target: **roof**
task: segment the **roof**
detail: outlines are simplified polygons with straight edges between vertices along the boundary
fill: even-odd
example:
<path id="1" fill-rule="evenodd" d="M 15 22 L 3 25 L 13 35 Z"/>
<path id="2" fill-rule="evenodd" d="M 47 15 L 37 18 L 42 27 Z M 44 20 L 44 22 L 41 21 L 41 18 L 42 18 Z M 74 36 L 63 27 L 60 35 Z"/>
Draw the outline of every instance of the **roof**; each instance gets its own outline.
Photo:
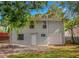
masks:
<path id="1" fill-rule="evenodd" d="M 41 21 L 47 20 L 50 21 L 62 21 L 63 18 L 55 15 L 52 13 L 50 14 L 44 14 L 46 15 L 38 14 L 36 15 L 31 17 L 32 20 Z"/>

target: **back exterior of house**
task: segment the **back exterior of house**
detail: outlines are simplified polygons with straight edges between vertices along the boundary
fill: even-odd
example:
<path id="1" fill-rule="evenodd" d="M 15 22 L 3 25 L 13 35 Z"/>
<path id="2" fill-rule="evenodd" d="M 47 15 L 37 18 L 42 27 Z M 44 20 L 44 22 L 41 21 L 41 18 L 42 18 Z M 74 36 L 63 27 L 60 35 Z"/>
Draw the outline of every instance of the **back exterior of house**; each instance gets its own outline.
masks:
<path id="1" fill-rule="evenodd" d="M 49 18 L 43 19 L 43 18 L 40 20 L 36 21 L 36 23 L 35 23 L 32 21 L 30 26 L 24 27 L 25 28 L 20 28 L 18 34 L 17 33 L 15 29 L 12 31 L 10 38 L 11 41 L 10 42 L 14 44 L 30 45 L 61 45 L 65 43 L 64 36 L 64 26 L 63 22 L 58 20 L 57 22 L 56 19 L 54 20 L 50 20 Z M 50 18 L 53 19 L 54 19 L 54 18 Z"/>

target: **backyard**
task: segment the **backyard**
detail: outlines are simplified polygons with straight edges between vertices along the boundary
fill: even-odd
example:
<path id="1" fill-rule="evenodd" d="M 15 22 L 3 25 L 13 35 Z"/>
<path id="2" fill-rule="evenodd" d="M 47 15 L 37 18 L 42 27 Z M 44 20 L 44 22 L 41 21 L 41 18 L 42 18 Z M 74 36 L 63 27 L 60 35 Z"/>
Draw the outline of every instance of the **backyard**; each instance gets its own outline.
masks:
<path id="1" fill-rule="evenodd" d="M 67 1 L 65 2 L 65 1 L 58 2 L 56 1 L 54 2 L 54 1 L 45 1 L 43 2 L 43 1 L 39 1 L 37 2 L 37 1 L 22 1 L 22 2 L 19 1 L 17 2 L 17 1 L 12 2 L 12 1 L 3 1 L 3 2 L 0 2 L 0 24 L 1 26 L 0 26 L 1 28 L 0 29 L 1 34 L 0 34 L 0 58 L 79 58 L 79 45 L 76 45 L 79 44 L 79 38 L 78 37 L 79 37 L 79 31 L 78 31 L 79 29 L 77 30 L 78 32 L 77 32 L 77 34 L 74 34 L 74 31 L 73 28 L 76 28 L 77 27 L 79 28 L 79 2 L 76 1 L 74 2 L 72 1 L 72 2 Z M 20 44 L 22 43 L 22 44 L 25 43 L 25 45 L 29 44 L 28 45 L 37 45 L 37 44 L 42 45 L 42 44 L 46 44 L 47 45 L 47 44 L 50 44 L 51 45 L 51 44 L 63 44 L 65 40 L 64 39 L 66 37 L 64 36 L 65 31 L 70 31 L 68 32 L 67 36 L 69 36 L 72 39 L 69 39 L 69 41 L 68 41 L 70 45 L 62 45 L 62 46 L 23 46 L 23 45 L 12 45 L 14 43 L 15 44 L 15 43 L 18 44 L 20 42 Z M 78 40 L 76 44 L 74 46 L 75 40 Z M 74 36 L 78 36 L 78 37 L 75 38 L 75 40 L 74 40 Z M 4 43 L 4 41 L 6 42 L 6 44 L 1 44 L 1 43 Z M 8 32 L 3 34 L 2 32 Z M 72 44 L 70 44 L 70 41 L 72 41 Z M 47 39 L 49 39 L 49 42 L 47 42 L 48 40 Z M 33 30 L 30 30 L 30 29 L 33 29 Z M 9 38 L 11 39 L 9 40 Z M 30 38 L 32 38 L 32 40 Z M 37 38 L 39 38 L 38 40 Z M 47 43 L 45 43 L 46 41 Z M 37 22 L 37 21 L 39 21 Z M 30 34 L 32 34 L 30 35 Z M 56 34 L 54 35 L 54 34 Z M 69 34 L 71 34 L 69 35 Z M 29 37 L 27 38 L 27 37 Z M 3 40 L 5 40 L 3 41 Z M 37 42 L 37 41 L 39 41 Z M 7 43 L 9 43 L 7 44 Z M 73 8 L 74 7 L 74 8 Z M 60 21 L 61 21 L 61 22 Z M 61 25 L 60 24 L 61 24 Z M 29 30 L 28 30 L 29 29 Z M 51 29 L 51 30 L 50 30 Z M 29 38 L 29 39 L 28 38 Z M 45 39 L 44 39 L 45 38 Z M 61 39 L 62 38 L 62 39 Z M 31 42 L 32 41 L 32 42 Z M 30 43 L 29 42 L 30 42 Z M 36 44 L 37 43 L 37 44 Z M 68 43 L 67 43 L 68 44 Z"/>
<path id="2" fill-rule="evenodd" d="M 27 47 L 22 47 L 18 46 L 14 45 L 16 46 L 9 45 L 5 45 L 7 46 L 0 47 L 0 57 L 2 57 L 7 58 L 5 57 L 12 58 L 78 58 L 79 56 L 79 45 L 73 45 L 59 46 L 52 46 L 46 47 L 48 46 L 44 47 L 46 46 L 40 47 L 42 46 L 38 47 L 34 47 L 36 48 L 30 47 L 31 48 Z"/>

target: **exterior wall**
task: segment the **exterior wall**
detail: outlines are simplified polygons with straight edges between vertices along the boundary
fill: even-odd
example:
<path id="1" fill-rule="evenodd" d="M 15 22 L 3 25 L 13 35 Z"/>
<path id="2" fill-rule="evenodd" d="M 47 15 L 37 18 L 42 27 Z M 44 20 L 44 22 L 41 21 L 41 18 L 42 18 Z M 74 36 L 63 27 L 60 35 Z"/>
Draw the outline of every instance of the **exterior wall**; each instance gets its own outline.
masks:
<path id="1" fill-rule="evenodd" d="M 31 45 L 32 44 L 31 40 L 31 36 L 34 32 L 35 33 L 37 37 L 36 44 L 39 45 L 47 45 L 47 38 L 46 40 L 47 36 L 47 31 L 46 30 L 48 29 L 43 29 L 42 26 L 43 22 L 39 21 L 39 23 L 38 21 L 34 29 L 29 29 L 29 27 L 26 27 L 19 30 L 19 33 L 23 33 L 24 35 L 24 40 L 17 40 L 17 32 L 14 30 L 13 29 L 12 36 L 12 41 L 11 42 L 16 44 L 20 44 Z M 41 34 L 46 34 L 46 37 L 41 37 Z"/>
<path id="2" fill-rule="evenodd" d="M 37 38 L 36 43 L 36 45 L 42 45 L 55 44 L 64 44 L 64 37 L 63 33 L 64 35 L 63 23 L 60 21 L 48 21 L 48 27 L 47 25 L 48 29 L 46 28 L 47 29 L 43 29 L 42 25 L 43 27 L 43 23 L 44 22 L 40 21 L 38 22 L 37 22 L 34 29 L 29 29 L 29 27 L 25 27 L 20 29 L 19 33 L 23 33 L 24 35 L 24 40 L 17 40 L 17 33 L 14 29 L 12 32 L 12 35 L 11 42 L 15 44 L 19 44 L 28 45 L 32 45 L 32 41 L 31 36 L 34 32 L 36 35 L 36 40 Z M 46 34 L 46 36 L 45 37 L 41 37 L 41 34 Z M 48 31 L 47 32 L 47 30 L 48 30 Z M 50 38 L 50 39 L 49 40 L 49 38 Z"/>
<path id="3" fill-rule="evenodd" d="M 59 21 L 54 21 L 52 22 L 48 22 L 48 30 L 49 28 L 48 33 L 48 44 L 50 45 L 54 44 L 52 45 L 61 45 L 65 43 L 64 36 L 64 26 L 63 22 Z"/>

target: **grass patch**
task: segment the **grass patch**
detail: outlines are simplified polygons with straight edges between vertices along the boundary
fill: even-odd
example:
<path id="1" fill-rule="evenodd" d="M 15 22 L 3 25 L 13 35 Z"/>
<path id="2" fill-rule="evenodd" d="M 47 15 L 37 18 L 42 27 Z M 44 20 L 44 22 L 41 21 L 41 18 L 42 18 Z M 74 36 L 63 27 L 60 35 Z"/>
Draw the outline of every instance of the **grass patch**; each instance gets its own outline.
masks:
<path id="1" fill-rule="evenodd" d="M 7 57 L 12 58 L 78 58 L 79 56 L 79 45 L 75 45 L 74 47 L 70 48 L 66 47 L 62 48 L 50 48 L 48 52 L 36 52 L 24 53 L 20 53 L 12 55 L 7 56 Z M 70 46 L 69 45 L 69 47 L 70 47 Z"/>
<path id="2" fill-rule="evenodd" d="M 76 57 L 74 55 L 67 53 L 59 53 L 61 54 L 57 53 L 51 53 L 53 52 L 49 53 L 36 53 L 38 54 L 32 53 L 22 53 L 14 55 L 10 55 L 7 57 L 14 58 L 62 58 L 64 57 L 69 58 L 67 57 L 71 58 Z"/>
<path id="3" fill-rule="evenodd" d="M 10 55 L 7 57 L 12 58 L 64 58 L 62 57 L 67 58 L 75 58 L 79 57 L 79 48 L 70 48 L 72 49 L 59 48 L 55 49 L 57 48 L 52 48 L 51 50 L 50 48 L 48 52 L 43 52 L 45 53 L 41 52 L 37 52 L 33 53 L 34 52 L 30 53 L 21 53 L 13 55 Z"/>

